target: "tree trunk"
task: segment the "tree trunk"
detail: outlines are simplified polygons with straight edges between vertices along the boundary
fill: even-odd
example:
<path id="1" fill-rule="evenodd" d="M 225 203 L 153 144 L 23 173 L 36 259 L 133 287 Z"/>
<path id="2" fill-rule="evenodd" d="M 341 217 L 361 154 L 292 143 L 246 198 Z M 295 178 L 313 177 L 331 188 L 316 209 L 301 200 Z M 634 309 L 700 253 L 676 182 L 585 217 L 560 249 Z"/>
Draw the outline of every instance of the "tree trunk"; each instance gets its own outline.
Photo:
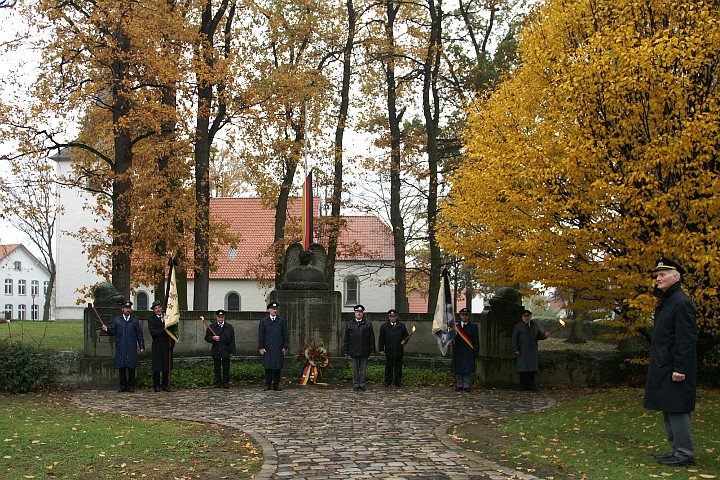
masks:
<path id="1" fill-rule="evenodd" d="M 356 27 L 356 21 L 353 0 L 346 1 L 348 28 L 346 42 L 343 54 L 343 69 L 341 89 L 340 94 L 341 100 L 335 134 L 334 149 L 334 161 L 333 192 L 331 200 L 331 218 L 328 228 L 328 248 L 325 275 L 328 284 L 332 290 L 335 284 L 335 265 L 338 240 L 342 226 L 341 217 L 342 194 L 343 188 L 343 139 L 349 107 L 349 96 L 352 67 L 351 61 Z"/>

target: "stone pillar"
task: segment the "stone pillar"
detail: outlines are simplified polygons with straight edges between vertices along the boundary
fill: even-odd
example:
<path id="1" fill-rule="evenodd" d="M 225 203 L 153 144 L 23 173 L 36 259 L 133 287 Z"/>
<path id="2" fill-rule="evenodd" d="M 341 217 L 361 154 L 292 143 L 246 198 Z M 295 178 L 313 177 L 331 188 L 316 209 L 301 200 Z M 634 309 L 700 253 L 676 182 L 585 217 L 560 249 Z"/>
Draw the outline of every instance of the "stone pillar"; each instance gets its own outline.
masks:
<path id="1" fill-rule="evenodd" d="M 295 355 L 301 346 L 311 342 L 322 344 L 335 356 L 341 355 L 344 330 L 342 329 L 341 312 L 341 292 L 326 290 L 276 290 L 270 293 L 270 299 L 280 304 L 278 314 L 287 320 L 290 339 L 289 345 L 290 355 Z"/>
<path id="2" fill-rule="evenodd" d="M 502 289 L 489 301 L 489 305 L 481 314 L 479 320 L 479 330 L 480 344 L 477 371 L 478 380 L 482 385 L 502 387 L 513 386 L 520 380 L 516 370 L 516 359 L 511 347 L 511 338 L 514 325 L 521 319 L 521 315 L 524 308 L 521 302 L 521 297 L 515 289 L 508 287 Z"/>

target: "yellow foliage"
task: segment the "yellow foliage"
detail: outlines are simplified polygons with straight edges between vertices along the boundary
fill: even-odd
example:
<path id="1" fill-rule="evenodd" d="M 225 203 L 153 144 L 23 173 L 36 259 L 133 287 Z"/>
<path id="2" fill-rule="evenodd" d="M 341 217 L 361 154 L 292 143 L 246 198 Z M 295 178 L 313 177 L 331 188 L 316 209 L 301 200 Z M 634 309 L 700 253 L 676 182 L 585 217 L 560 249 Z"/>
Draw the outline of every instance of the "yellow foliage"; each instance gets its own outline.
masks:
<path id="1" fill-rule="evenodd" d="M 573 308 L 613 309 L 623 314 L 623 322 L 631 330 L 647 325 L 654 306 L 652 268 L 660 255 L 674 258 L 687 268 L 686 287 L 698 307 L 701 330 L 718 333 L 717 304 L 720 271 L 718 149 L 720 145 L 720 97 L 717 84 L 720 47 L 720 9 L 716 2 L 651 0 L 641 4 L 624 0 L 549 0 L 533 13 L 520 42 L 521 66 L 488 99 L 480 99 L 469 109 L 470 125 L 466 138 L 467 161 L 451 175 L 452 191 L 443 208 L 442 246 L 475 266 L 485 285 L 539 282 L 571 296 Z"/>

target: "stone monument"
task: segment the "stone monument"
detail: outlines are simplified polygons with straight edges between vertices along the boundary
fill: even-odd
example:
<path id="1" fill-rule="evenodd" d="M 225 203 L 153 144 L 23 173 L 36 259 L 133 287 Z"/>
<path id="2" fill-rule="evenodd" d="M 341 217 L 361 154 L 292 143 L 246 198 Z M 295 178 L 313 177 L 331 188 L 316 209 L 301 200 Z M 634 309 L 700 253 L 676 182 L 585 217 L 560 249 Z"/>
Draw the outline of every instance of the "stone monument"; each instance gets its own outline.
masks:
<path id="1" fill-rule="evenodd" d="M 511 340 L 513 327 L 521 318 L 521 314 L 524 309 L 521 297 L 517 290 L 511 287 L 506 287 L 501 289 L 489 300 L 489 304 L 482 313 L 479 320 L 479 330 L 480 342 L 477 366 L 477 374 L 478 380 L 482 385 L 503 386 L 514 386 L 518 380 L 518 375 L 516 371 L 516 359 L 511 347 Z"/>
<path id="2" fill-rule="evenodd" d="M 342 342 L 341 307 L 341 293 L 330 289 L 324 274 L 326 255 L 324 247 L 316 243 L 310 245 L 305 251 L 300 243 L 293 243 L 287 249 L 284 264 L 284 279 L 279 290 L 272 291 L 269 298 L 279 304 L 280 315 L 287 319 L 290 338 L 290 351 L 293 355 L 303 346 L 312 342 L 324 345 L 335 356 L 341 354 Z"/>

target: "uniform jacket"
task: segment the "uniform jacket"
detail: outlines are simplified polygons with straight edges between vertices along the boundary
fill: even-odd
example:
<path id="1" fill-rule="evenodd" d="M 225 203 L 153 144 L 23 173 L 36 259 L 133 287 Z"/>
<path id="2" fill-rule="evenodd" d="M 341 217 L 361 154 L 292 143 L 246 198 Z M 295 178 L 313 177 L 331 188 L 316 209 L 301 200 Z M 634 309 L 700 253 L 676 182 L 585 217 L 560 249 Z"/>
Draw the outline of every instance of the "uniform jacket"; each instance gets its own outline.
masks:
<path id="1" fill-rule="evenodd" d="M 263 364 L 265 369 L 279 369 L 283 368 L 284 362 L 283 348 L 287 349 L 289 346 L 289 336 L 286 319 L 277 315 L 274 322 L 269 315 L 260 320 L 258 332 L 258 348 L 267 350 L 263 356 Z"/>
<path id="2" fill-rule="evenodd" d="M 131 314 L 126 322 L 123 315 L 119 315 L 113 319 L 111 326 L 107 330 L 107 334 L 115 336 L 116 360 L 116 368 L 136 368 L 137 364 L 137 348 L 144 349 L 144 339 L 142 329 L 137 318 Z"/>
<path id="3" fill-rule="evenodd" d="M 236 348 L 234 330 L 232 326 L 228 322 L 224 322 L 222 330 L 216 321 L 206 330 L 205 341 L 212 344 L 211 352 L 211 356 L 215 358 L 229 358 L 236 353 Z M 218 334 L 220 340 L 216 342 L 212 339 L 213 335 L 212 331 Z"/>
<path id="4" fill-rule="evenodd" d="M 654 327 L 652 337 L 644 403 L 645 408 L 666 412 L 690 412 L 695 409 L 697 373 L 697 361 L 696 357 L 697 337 L 696 311 L 693 302 L 681 288 L 681 283 L 677 282 L 665 291 L 656 290 L 655 295 L 659 297 L 654 317 Z M 678 382 L 672 381 L 672 371 L 687 375 L 685 380 Z"/>
<path id="5" fill-rule="evenodd" d="M 545 340 L 545 333 L 541 331 L 538 324 L 531 320 L 528 325 L 522 321 L 515 324 L 513 329 L 511 341 L 513 352 L 519 351 L 520 355 L 516 357 L 516 368 L 518 372 L 533 372 L 538 370 L 538 340 Z"/>
<path id="6" fill-rule="evenodd" d="M 455 373 L 460 374 L 468 374 L 476 372 L 476 359 L 479 353 L 479 337 L 477 325 L 469 321 L 462 331 L 469 337 L 475 347 L 471 349 L 469 345 L 457 334 L 454 340 L 455 362 Z M 460 321 L 456 324 L 458 330 L 461 330 Z"/>
<path id="7" fill-rule="evenodd" d="M 371 322 L 364 317 L 359 323 L 354 318 L 347 323 L 344 338 L 344 353 L 354 357 L 367 357 L 375 353 L 375 340 L 373 327 Z"/>
<path id="8" fill-rule="evenodd" d="M 165 330 L 164 326 L 164 322 L 153 313 L 148 318 L 148 329 L 152 337 L 152 371 L 167 371 L 172 368 L 171 361 L 172 363 L 171 352 L 175 343 Z"/>
<path id="9" fill-rule="evenodd" d="M 404 346 L 401 344 L 402 340 L 409 336 L 406 326 L 401 322 L 397 322 L 393 329 L 391 322 L 388 321 L 380 327 L 378 346 L 378 351 L 385 352 L 385 356 L 388 358 L 399 358 L 403 356 L 404 352 Z"/>

